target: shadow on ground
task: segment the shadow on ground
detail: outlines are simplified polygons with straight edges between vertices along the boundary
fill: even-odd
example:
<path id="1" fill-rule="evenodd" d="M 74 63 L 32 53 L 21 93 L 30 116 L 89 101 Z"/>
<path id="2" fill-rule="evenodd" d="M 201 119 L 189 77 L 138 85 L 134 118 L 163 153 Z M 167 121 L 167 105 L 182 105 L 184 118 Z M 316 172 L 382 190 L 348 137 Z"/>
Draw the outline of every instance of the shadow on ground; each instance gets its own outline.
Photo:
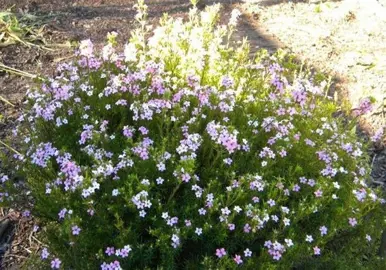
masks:
<path id="1" fill-rule="evenodd" d="M 288 2 L 297 3 L 320 3 L 325 1 L 315 0 L 258 0 L 253 2 L 257 2 L 259 6 L 267 7 L 284 3 L 290 3 Z M 337 2 L 342 1 L 344 0 L 328 0 L 331 2 Z M 248 2 L 248 0 L 245 1 Z"/>

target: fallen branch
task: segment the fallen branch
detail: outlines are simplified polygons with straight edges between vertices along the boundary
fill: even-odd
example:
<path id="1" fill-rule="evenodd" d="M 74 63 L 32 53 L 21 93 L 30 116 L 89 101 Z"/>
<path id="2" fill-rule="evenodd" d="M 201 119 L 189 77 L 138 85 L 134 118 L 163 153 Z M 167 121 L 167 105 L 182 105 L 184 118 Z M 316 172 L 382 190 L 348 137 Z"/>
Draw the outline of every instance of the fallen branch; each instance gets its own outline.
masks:
<path id="1" fill-rule="evenodd" d="M 385 183 L 380 181 L 374 180 L 372 180 L 372 184 L 373 183 L 384 186 L 385 184 Z"/>
<path id="2" fill-rule="evenodd" d="M 7 144 L 1 140 L 0 139 L 0 144 L 1 144 L 7 148 L 20 156 L 21 156 L 23 155 L 12 147 Z"/>
<path id="3" fill-rule="evenodd" d="M 28 72 L 16 69 L 16 68 L 9 67 L 2 63 L 0 63 L 0 70 L 2 70 L 9 73 L 21 76 L 26 77 L 33 79 L 37 79 L 35 78 L 41 79 L 41 78 L 34 74 L 32 74 Z"/>
<path id="4" fill-rule="evenodd" d="M 32 238 L 42 246 L 45 246 L 45 244 L 44 244 L 35 237 L 33 235 Z"/>
<path id="5" fill-rule="evenodd" d="M 2 96 L 0 94 L 0 101 L 2 101 L 7 104 L 13 107 L 15 107 L 15 105 L 8 100 Z"/>

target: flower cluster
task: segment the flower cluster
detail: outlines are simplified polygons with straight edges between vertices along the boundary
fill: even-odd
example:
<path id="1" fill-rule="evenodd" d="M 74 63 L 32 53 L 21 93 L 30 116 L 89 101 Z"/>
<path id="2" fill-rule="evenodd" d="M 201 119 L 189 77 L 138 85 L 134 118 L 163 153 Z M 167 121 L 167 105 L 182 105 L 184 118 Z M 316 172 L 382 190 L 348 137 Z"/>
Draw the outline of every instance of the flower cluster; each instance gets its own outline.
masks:
<path id="1" fill-rule="evenodd" d="M 268 253 L 271 255 L 274 260 L 280 260 L 282 256 L 286 250 L 285 246 L 276 241 L 272 243 L 271 241 L 266 241 L 264 245 L 267 249 L 268 247 Z"/>
<path id="2" fill-rule="evenodd" d="M 257 55 L 255 60 L 248 59 L 248 45 L 244 43 L 236 49 L 222 43 L 233 30 L 239 13 L 234 11 L 229 25 L 215 26 L 219 7 L 215 5 L 202 12 L 192 9 L 188 21 L 165 17 L 149 39 L 144 27 L 137 29 L 122 53 L 116 49 L 116 33 L 109 34 L 108 43 L 99 55 L 90 40 L 82 41 L 74 62 L 59 64 L 57 77 L 48 79 L 28 93 L 28 109 L 19 120 L 18 135 L 24 143 L 16 160 L 19 174 L 23 174 L 34 202 L 33 213 L 42 218 L 47 229 L 43 230 L 49 246 L 40 253 L 44 264 L 54 269 L 139 269 L 156 268 L 179 269 L 189 265 L 225 269 L 244 266 L 248 269 L 281 267 L 286 268 L 300 260 L 342 252 L 339 247 L 342 243 L 360 252 L 362 239 L 377 239 L 380 235 L 384 199 L 367 185 L 368 166 L 363 144 L 353 135 L 345 132 L 344 120 L 330 116 L 336 108 L 334 103 L 324 96 L 324 84 L 300 75 L 296 76 L 279 61 Z M 139 1 L 139 21 L 145 18 L 146 7 Z M 6 175 L 0 175 L 4 189 L 10 181 Z"/>
<path id="3" fill-rule="evenodd" d="M 365 98 L 361 100 L 360 101 L 359 106 L 352 111 L 354 111 L 354 115 L 358 116 L 362 115 L 367 114 L 373 111 L 373 100 L 370 98 Z"/>

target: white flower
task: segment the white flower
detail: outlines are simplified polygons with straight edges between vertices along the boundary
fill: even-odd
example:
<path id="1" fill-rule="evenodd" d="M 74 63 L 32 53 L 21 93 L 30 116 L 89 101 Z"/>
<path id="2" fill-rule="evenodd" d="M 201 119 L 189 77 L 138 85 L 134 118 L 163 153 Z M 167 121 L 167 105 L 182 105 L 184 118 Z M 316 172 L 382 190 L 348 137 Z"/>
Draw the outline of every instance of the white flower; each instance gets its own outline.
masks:
<path id="1" fill-rule="evenodd" d="M 234 208 L 234 212 L 235 210 L 238 214 L 239 213 L 242 211 L 242 208 L 238 206 L 235 206 Z"/>
<path id="2" fill-rule="evenodd" d="M 162 218 L 165 219 L 169 218 L 168 212 L 163 212 L 162 214 Z"/>
<path id="3" fill-rule="evenodd" d="M 313 242 L 313 237 L 311 235 L 307 235 L 306 238 L 306 242 L 310 242 L 309 243 Z"/>
<path id="4" fill-rule="evenodd" d="M 286 218 L 284 218 L 283 221 L 285 226 L 289 226 L 290 224 L 290 219 Z"/>
<path id="5" fill-rule="evenodd" d="M 266 202 L 270 205 L 270 207 L 276 206 L 274 205 L 276 204 L 274 200 L 271 199 Z"/>
<path id="6" fill-rule="evenodd" d="M 114 53 L 114 49 L 111 44 L 107 44 L 107 45 L 103 47 L 102 52 L 102 56 L 105 61 L 109 60 L 110 58 Z"/>
<path id="7" fill-rule="evenodd" d="M 148 185 L 146 186 L 150 185 L 150 181 L 148 179 L 144 179 L 140 182 L 144 185 Z"/>
<path id="8" fill-rule="evenodd" d="M 289 212 L 290 211 L 288 207 L 286 207 L 282 206 L 281 208 L 284 213 L 288 214 Z"/>
<path id="9" fill-rule="evenodd" d="M 90 39 L 86 40 L 84 40 L 80 42 L 79 51 L 80 51 L 80 55 L 88 57 L 92 57 L 93 53 L 93 45 Z"/>
<path id="10" fill-rule="evenodd" d="M 205 215 L 206 214 L 206 210 L 204 208 L 200 208 L 198 211 L 200 215 Z"/>
<path id="11" fill-rule="evenodd" d="M 125 244 L 124 249 L 128 251 L 126 252 L 128 252 L 132 251 L 132 247 L 131 249 L 130 245 L 126 245 Z"/>
<path id="12" fill-rule="evenodd" d="M 172 241 L 174 242 L 178 242 L 179 241 L 179 237 L 177 235 L 173 234 L 172 237 Z"/>
<path id="13" fill-rule="evenodd" d="M 164 181 L 164 179 L 160 177 L 159 176 L 156 180 L 157 184 L 159 185 L 163 183 Z"/>
<path id="14" fill-rule="evenodd" d="M 238 9 L 234 9 L 233 11 L 232 9 L 231 17 L 229 23 L 230 26 L 235 26 L 237 25 L 237 21 L 239 17 L 241 14 L 241 13 Z"/>
<path id="15" fill-rule="evenodd" d="M 327 230 L 328 230 L 326 226 L 323 226 L 319 228 L 320 231 L 322 236 L 327 234 Z"/>
<path id="16" fill-rule="evenodd" d="M 333 182 L 333 184 L 336 189 L 340 189 L 340 186 L 338 182 Z"/>
<path id="17" fill-rule="evenodd" d="M 244 256 L 247 257 L 251 257 L 252 253 L 252 251 L 251 251 L 247 248 L 248 249 L 244 250 Z"/>
<path id="18" fill-rule="evenodd" d="M 195 232 L 197 235 L 201 235 L 202 233 L 202 228 L 196 228 Z"/>
<path id="19" fill-rule="evenodd" d="M 366 234 L 366 237 L 367 241 L 371 241 L 372 239 L 370 235 Z"/>
<path id="20" fill-rule="evenodd" d="M 224 207 L 226 208 L 222 208 L 221 211 L 223 215 L 227 216 L 232 212 L 227 208 L 229 207 Z"/>
<path id="21" fill-rule="evenodd" d="M 129 62 L 133 62 L 137 60 L 137 55 L 136 57 L 137 51 L 137 50 L 134 44 L 130 43 L 128 44 L 126 44 L 125 47 L 124 51 L 125 61 Z"/>
<path id="22" fill-rule="evenodd" d="M 288 247 L 290 247 L 294 245 L 292 240 L 290 239 L 285 239 L 285 243 L 286 243 Z"/>

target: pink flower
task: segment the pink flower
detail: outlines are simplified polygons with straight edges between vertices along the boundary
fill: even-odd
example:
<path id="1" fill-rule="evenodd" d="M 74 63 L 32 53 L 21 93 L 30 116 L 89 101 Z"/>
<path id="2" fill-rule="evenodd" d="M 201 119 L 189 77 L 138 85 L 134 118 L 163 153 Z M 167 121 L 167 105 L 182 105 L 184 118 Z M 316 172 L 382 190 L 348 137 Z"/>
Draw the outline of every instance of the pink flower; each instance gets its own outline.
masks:
<path id="1" fill-rule="evenodd" d="M 383 127 L 379 129 L 375 132 L 375 134 L 371 137 L 371 141 L 373 142 L 377 142 L 381 140 L 384 134 L 384 127 Z"/>
<path id="2" fill-rule="evenodd" d="M 315 196 L 318 198 L 322 197 L 323 192 L 319 189 L 318 190 L 314 192 Z"/>
<path id="3" fill-rule="evenodd" d="M 327 230 L 328 230 L 326 226 L 321 226 L 319 229 L 321 233 L 322 236 L 327 234 Z"/>
<path id="4" fill-rule="evenodd" d="M 274 204 L 276 204 L 274 200 L 271 199 L 266 202 L 272 207 L 276 205 Z"/>
<path id="5" fill-rule="evenodd" d="M 320 251 L 321 251 L 319 247 L 315 246 L 313 249 L 314 251 L 314 255 L 320 255 L 321 254 Z"/>
<path id="6" fill-rule="evenodd" d="M 233 86 L 233 79 L 231 77 L 227 76 L 223 76 L 221 81 L 221 85 L 225 87 L 225 88 L 229 88 Z"/>
<path id="7" fill-rule="evenodd" d="M 47 259 L 49 255 L 49 253 L 47 249 L 48 248 L 43 248 L 41 255 L 42 260 L 43 259 Z"/>
<path id="8" fill-rule="evenodd" d="M 88 209 L 87 212 L 90 216 L 93 216 L 95 213 L 96 212 L 92 209 Z"/>
<path id="9" fill-rule="evenodd" d="M 140 126 L 138 130 L 141 132 L 142 135 L 147 135 L 148 133 L 148 129 L 144 128 L 146 127 L 141 126 L 141 128 Z"/>
<path id="10" fill-rule="evenodd" d="M 191 177 L 188 173 L 184 173 L 183 175 L 182 173 L 181 179 L 182 177 L 182 181 L 188 183 L 190 181 Z"/>
<path id="11" fill-rule="evenodd" d="M 371 98 L 365 98 L 360 101 L 359 107 L 354 109 L 354 115 L 357 116 L 363 115 L 368 113 L 372 111 L 373 109 L 373 105 L 371 100 L 369 99 Z"/>
<path id="12" fill-rule="evenodd" d="M 242 261 L 241 256 L 236 254 L 234 258 L 234 261 L 239 265 L 243 263 L 243 259 Z"/>
<path id="13" fill-rule="evenodd" d="M 357 224 L 357 220 L 354 218 L 349 218 L 349 224 L 353 227 L 355 227 Z"/>
<path id="14" fill-rule="evenodd" d="M 113 255 L 115 252 L 114 247 L 107 247 L 105 253 L 109 256 Z"/>
<path id="15" fill-rule="evenodd" d="M 249 224 L 245 224 L 244 228 L 244 232 L 247 233 L 249 233 L 251 229 L 251 226 Z"/>
<path id="16" fill-rule="evenodd" d="M 29 210 L 25 210 L 22 214 L 23 217 L 29 217 L 30 215 L 30 211 Z"/>
<path id="17" fill-rule="evenodd" d="M 126 137 L 131 138 L 133 135 L 133 130 L 134 132 L 133 128 L 129 128 L 128 126 L 124 126 L 123 129 L 123 135 Z"/>
<path id="18" fill-rule="evenodd" d="M 219 259 L 220 258 L 226 255 L 226 252 L 224 248 L 220 248 L 222 249 L 216 249 L 216 255 Z"/>
<path id="19" fill-rule="evenodd" d="M 72 227 L 72 234 L 75 235 L 79 235 L 79 234 L 81 230 L 77 225 L 76 225 Z"/>
<path id="20" fill-rule="evenodd" d="M 59 269 L 61 264 L 61 263 L 60 259 L 56 258 L 55 259 L 51 261 L 51 268 L 54 269 Z"/>

